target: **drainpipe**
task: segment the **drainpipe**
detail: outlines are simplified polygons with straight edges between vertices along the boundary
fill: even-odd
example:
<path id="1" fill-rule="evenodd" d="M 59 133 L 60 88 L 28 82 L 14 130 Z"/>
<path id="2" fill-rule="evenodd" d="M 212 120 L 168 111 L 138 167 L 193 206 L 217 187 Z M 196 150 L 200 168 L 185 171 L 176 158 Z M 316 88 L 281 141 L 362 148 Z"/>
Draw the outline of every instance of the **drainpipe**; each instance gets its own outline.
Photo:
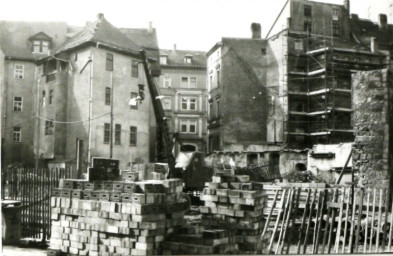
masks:
<path id="1" fill-rule="evenodd" d="M 113 156 L 113 104 L 114 106 L 113 97 L 114 93 L 113 82 L 113 71 L 111 71 L 110 74 L 110 82 L 111 94 L 110 117 L 110 154 L 109 158 L 112 158 Z"/>
<path id="2" fill-rule="evenodd" d="M 36 67 L 35 72 L 35 80 L 37 83 L 36 103 L 36 118 L 35 122 L 36 140 L 37 140 L 36 143 L 35 165 L 35 169 L 38 170 L 39 166 L 40 157 L 39 153 L 40 143 L 40 117 L 39 119 L 40 113 L 39 114 L 40 108 L 40 83 L 41 81 L 40 74 L 38 74 L 38 67 Z"/>
<path id="3" fill-rule="evenodd" d="M 91 49 L 90 54 L 90 71 L 89 82 L 90 86 L 89 99 L 89 111 L 88 120 L 89 118 L 88 127 L 88 157 L 87 161 L 88 163 L 88 167 L 91 167 L 91 150 L 92 138 L 91 133 L 92 135 L 92 127 L 91 123 L 92 111 L 93 83 L 93 70 L 94 72 L 93 65 L 93 54 Z"/>

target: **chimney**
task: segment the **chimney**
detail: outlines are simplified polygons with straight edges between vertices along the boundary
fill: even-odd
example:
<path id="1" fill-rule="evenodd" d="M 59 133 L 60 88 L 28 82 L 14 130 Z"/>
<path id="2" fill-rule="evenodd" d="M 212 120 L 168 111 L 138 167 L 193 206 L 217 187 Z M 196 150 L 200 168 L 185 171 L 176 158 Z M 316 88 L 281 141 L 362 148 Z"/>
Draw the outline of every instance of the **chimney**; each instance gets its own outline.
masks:
<path id="1" fill-rule="evenodd" d="M 387 15 L 385 14 L 379 14 L 379 26 L 381 30 L 385 30 L 387 27 Z"/>
<path id="2" fill-rule="evenodd" d="M 378 42 L 376 38 L 375 37 L 371 37 L 371 38 L 370 44 L 371 52 L 376 53 L 380 52 L 379 51 Z"/>
<path id="3" fill-rule="evenodd" d="M 287 28 L 290 29 L 291 29 L 292 25 L 292 18 L 288 17 L 290 18 L 287 18 Z"/>
<path id="4" fill-rule="evenodd" d="M 149 25 L 148 32 L 151 33 L 153 32 L 153 28 L 152 21 L 149 21 Z"/>
<path id="5" fill-rule="evenodd" d="M 174 44 L 173 49 L 175 52 L 176 50 L 176 44 Z"/>
<path id="6" fill-rule="evenodd" d="M 251 24 L 252 38 L 255 39 L 260 39 L 261 37 L 261 25 L 258 23 L 253 23 Z"/>
<path id="7" fill-rule="evenodd" d="M 350 0 L 344 0 L 343 6 L 344 4 L 344 9 L 345 9 L 348 16 L 350 13 Z"/>
<path id="8" fill-rule="evenodd" d="M 104 14 L 102 13 L 98 13 L 97 18 L 100 22 L 104 19 Z"/>

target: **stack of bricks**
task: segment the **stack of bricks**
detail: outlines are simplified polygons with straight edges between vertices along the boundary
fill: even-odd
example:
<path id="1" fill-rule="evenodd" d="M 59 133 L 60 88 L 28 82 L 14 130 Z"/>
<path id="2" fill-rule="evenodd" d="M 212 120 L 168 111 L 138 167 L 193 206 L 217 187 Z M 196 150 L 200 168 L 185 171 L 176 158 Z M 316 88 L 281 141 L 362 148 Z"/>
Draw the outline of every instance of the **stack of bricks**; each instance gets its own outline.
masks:
<path id="1" fill-rule="evenodd" d="M 129 181 L 144 180 L 163 180 L 165 179 L 169 169 L 168 164 L 162 163 L 148 163 L 144 164 L 133 164 L 131 170 L 129 171 L 123 171 L 122 174 L 123 180 Z"/>
<path id="2" fill-rule="evenodd" d="M 59 253 L 60 252 L 75 255 L 154 255 L 160 253 L 160 244 L 170 234 L 175 233 L 176 229 L 184 225 L 184 215 L 189 206 L 189 201 L 182 196 L 182 181 L 178 179 L 167 179 L 169 180 L 139 181 L 134 182 L 126 181 L 100 181 L 62 180 L 60 188 L 53 190 L 51 202 L 52 210 L 52 224 L 50 246 L 49 252 Z"/>
<path id="3" fill-rule="evenodd" d="M 203 230 L 203 227 L 199 226 L 187 226 L 189 227 L 184 227 L 178 230 L 177 234 L 173 234 L 162 244 L 163 252 L 162 250 L 163 255 L 201 255 L 224 254 L 236 254 L 238 251 L 238 247 L 233 238 L 229 234 L 228 230 L 217 229 Z"/>
<path id="4" fill-rule="evenodd" d="M 264 226 L 263 211 L 266 200 L 266 195 L 264 195 L 262 189 L 264 184 L 250 181 L 250 176 L 246 175 L 235 175 L 234 170 L 228 169 L 216 170 L 215 176 L 212 177 L 212 182 L 208 182 L 200 198 L 204 202 L 204 206 L 199 207 L 202 214 L 202 225 L 206 228 L 221 228 L 229 231 L 230 236 L 234 238 L 235 243 L 239 245 L 239 249 L 243 251 L 254 251 L 258 242 Z"/>

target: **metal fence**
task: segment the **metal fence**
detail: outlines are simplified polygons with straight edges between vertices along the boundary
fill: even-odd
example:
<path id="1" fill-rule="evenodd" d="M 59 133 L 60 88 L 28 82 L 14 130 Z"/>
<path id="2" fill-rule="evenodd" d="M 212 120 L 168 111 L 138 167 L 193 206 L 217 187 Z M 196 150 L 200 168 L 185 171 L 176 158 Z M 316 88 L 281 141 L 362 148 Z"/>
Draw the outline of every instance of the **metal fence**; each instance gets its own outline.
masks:
<path id="1" fill-rule="evenodd" d="M 50 227 L 51 213 L 50 200 L 52 188 L 58 187 L 60 179 L 66 178 L 70 178 L 72 173 L 72 169 L 37 169 L 15 168 L 8 169 L 3 169 L 1 173 L 1 180 L 2 184 L 1 189 L 1 199 L 17 200 L 22 202 L 21 212 L 21 234 L 22 238 L 28 238 L 41 239 L 43 242 L 50 238 Z"/>

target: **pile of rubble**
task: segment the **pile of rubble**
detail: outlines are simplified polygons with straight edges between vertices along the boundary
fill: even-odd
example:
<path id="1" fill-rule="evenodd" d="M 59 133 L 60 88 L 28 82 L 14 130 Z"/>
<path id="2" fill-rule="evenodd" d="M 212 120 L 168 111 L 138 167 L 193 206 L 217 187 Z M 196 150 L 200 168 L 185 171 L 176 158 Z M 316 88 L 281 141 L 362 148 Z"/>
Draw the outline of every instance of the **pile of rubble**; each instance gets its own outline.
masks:
<path id="1" fill-rule="evenodd" d="M 176 232 L 176 228 L 184 225 L 184 213 L 189 207 L 189 201 L 182 196 L 182 181 L 178 179 L 169 179 L 167 180 L 135 181 L 100 181 L 62 180 L 60 188 L 53 190 L 51 203 L 52 209 L 52 225 L 50 245 L 50 251 L 79 255 L 155 255 L 159 253 L 161 242 L 170 234 Z M 127 174 L 128 179 L 135 180 L 137 172 Z"/>

